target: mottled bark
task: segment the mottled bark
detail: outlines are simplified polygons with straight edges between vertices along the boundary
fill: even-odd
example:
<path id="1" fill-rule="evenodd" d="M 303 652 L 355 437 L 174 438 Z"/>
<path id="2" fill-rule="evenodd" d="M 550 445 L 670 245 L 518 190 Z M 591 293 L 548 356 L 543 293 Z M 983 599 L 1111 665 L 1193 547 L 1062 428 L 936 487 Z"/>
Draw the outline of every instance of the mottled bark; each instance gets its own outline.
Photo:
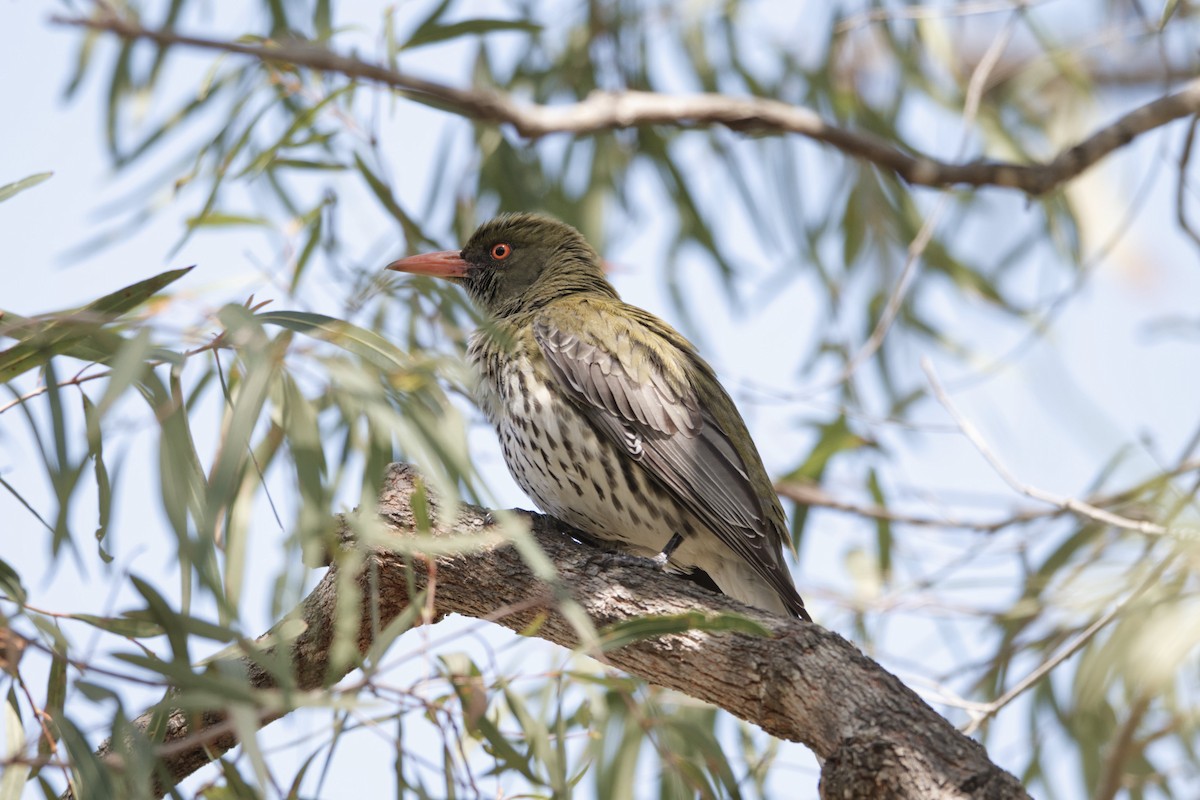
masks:
<path id="1" fill-rule="evenodd" d="M 780 738 L 805 743 L 822 760 L 821 797 L 830 798 L 1028 798 L 1016 778 L 991 763 L 983 747 L 954 728 L 906 686 L 840 636 L 817 625 L 756 611 L 683 579 L 660 574 L 647 560 L 607 553 L 567 537 L 554 520 L 531 514 L 532 536 L 558 570 L 556 588 L 536 579 L 514 547 L 498 536 L 481 536 L 481 548 L 422 562 L 387 548 L 371 548 L 358 578 L 364 600 L 358 645 L 365 653 L 373 634 L 406 608 L 410 590 L 422 592 L 434 575 L 431 609 L 434 620 L 452 613 L 489 619 L 516 631 L 526 630 L 537 617 L 543 618 L 534 635 L 570 648 L 579 645 L 576 629 L 557 611 L 556 597 L 565 592 L 579 604 L 598 628 L 635 617 L 693 612 L 737 612 L 761 624 L 771 635 L 694 631 L 647 639 L 601 654 L 605 662 L 646 680 L 710 702 Z M 293 687 L 313 690 L 334 682 L 350 670 L 329 665 L 338 570 L 335 565 L 306 599 L 300 612 L 308 627 L 292 644 Z M 175 783 L 237 744 L 235 733 L 219 713 L 206 714 L 194 729 L 181 711 L 172 714 L 162 754 Z M 379 512 L 396 536 L 412 535 L 415 525 L 410 499 L 416 475 L 409 467 L 393 464 L 381 494 Z M 443 520 L 432 533 L 438 536 L 488 534 L 498 530 L 488 511 L 464 505 L 453 523 Z M 265 689 L 279 685 L 271 674 L 246 660 L 250 685 Z M 341 535 L 345 547 L 357 547 L 345 526 Z M 112 757 L 107 741 L 98 752 Z"/>

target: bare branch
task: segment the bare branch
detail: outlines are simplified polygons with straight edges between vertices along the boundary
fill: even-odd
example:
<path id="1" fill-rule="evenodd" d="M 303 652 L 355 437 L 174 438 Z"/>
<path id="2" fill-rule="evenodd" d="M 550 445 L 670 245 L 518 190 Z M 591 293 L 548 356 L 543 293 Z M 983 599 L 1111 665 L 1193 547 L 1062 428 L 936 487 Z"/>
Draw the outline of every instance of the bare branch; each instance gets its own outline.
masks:
<path id="1" fill-rule="evenodd" d="M 954 163 L 902 150 L 885 139 L 866 133 L 849 131 L 831 124 L 809 109 L 766 98 L 736 97 L 710 93 L 678 95 L 634 91 L 593 93 L 583 101 L 553 106 L 518 103 L 505 94 L 485 90 L 463 89 L 415 76 L 303 42 L 270 43 L 258 45 L 183 35 L 164 29 L 149 29 L 108 12 L 93 18 L 52 17 L 53 22 L 109 32 L 127 40 L 148 40 L 163 46 L 180 45 L 245 55 L 269 63 L 283 63 L 386 85 L 407 96 L 478 122 L 511 125 L 520 135 L 531 138 L 564 133 L 578 135 L 608 130 L 653 125 L 701 127 L 720 125 L 734 130 L 761 133 L 794 133 L 830 145 L 855 158 L 863 159 L 913 184 L 935 187 L 962 185 L 1009 187 L 1036 196 L 1053 190 L 1144 133 L 1200 111 L 1200 78 L 1127 114 L 1045 163 L 1023 164 L 988 160 Z"/>
<path id="2" fill-rule="evenodd" d="M 962 730 L 969 736 L 979 730 L 985 722 L 1026 691 L 1034 686 L 1061 664 L 1079 651 L 1101 630 L 1116 618 L 1121 612 L 1153 586 L 1157 584 L 1175 558 L 1169 557 L 1154 568 L 1146 578 L 1125 597 L 1097 619 L 1044 662 L 1038 666 L 1000 697 L 972 712 L 972 719 Z"/>
<path id="3" fill-rule="evenodd" d="M 534 575 L 514 546 L 487 532 L 495 525 L 488 511 L 465 505 L 453 524 L 436 526 L 433 537 L 470 537 L 480 543 L 474 549 L 428 559 L 429 568 L 415 567 L 403 539 L 417 529 L 410 501 L 417 478 L 409 466 L 392 465 L 378 507 L 399 545 L 367 549 L 357 580 L 364 599 L 357 645 L 365 654 L 374 635 L 405 609 L 413 592 L 425 592 L 436 573 L 435 590 L 425 594 L 433 621 L 452 613 L 484 619 L 573 648 L 579 646 L 578 630 L 552 599 L 568 593 L 598 629 L 633 618 L 686 614 L 740 614 L 765 627 L 770 636 L 695 630 L 643 639 L 601 654 L 606 663 L 647 680 L 719 706 L 778 737 L 807 744 L 822 760 L 821 797 L 960 798 L 1028 798 L 1017 780 L 990 762 L 981 744 L 962 735 L 901 682 L 838 635 L 815 625 L 754 610 L 681 578 L 663 574 L 644 559 L 607 553 L 571 539 L 550 518 L 531 514 L 532 537 L 557 569 L 557 587 L 549 587 Z M 329 655 L 335 619 L 338 566 L 333 567 L 302 605 L 301 616 L 307 628 L 290 647 L 294 692 L 336 683 L 350 668 L 330 666 Z M 171 713 L 161 754 L 176 782 L 239 743 L 221 710 L 199 714 Z M 251 686 L 269 690 L 279 682 L 257 664 L 274 663 L 269 655 L 242 661 Z M 113 759 L 121 749 L 105 742 L 99 753 Z M 135 723 L 144 730 L 152 716 L 147 713 Z M 269 711 L 262 718 L 265 723 L 279 714 Z M 344 533 L 346 547 L 359 547 Z"/>
<path id="4" fill-rule="evenodd" d="M 1058 508 L 1040 509 L 1023 509 L 1005 517 L 990 521 L 917 515 L 900 512 L 878 505 L 853 503 L 835 498 L 820 488 L 796 482 L 776 484 L 775 489 L 781 496 L 810 507 L 817 507 L 852 514 L 866 518 L 919 527 L 960 528 L 987 533 L 993 533 L 1008 527 L 1059 516 L 1068 513 L 1063 509 Z"/>
<path id="5" fill-rule="evenodd" d="M 928 358 L 923 358 L 922 365 L 934 395 L 955 421 L 963 433 L 1000 477 L 1015 491 L 1037 501 L 1046 503 L 1067 512 L 1118 528 L 1153 536 L 1173 535 L 1178 536 L 1188 533 L 1145 520 L 1130 519 L 1097 507 L 1085 501 L 1058 495 L 1022 482 L 1011 472 L 989 446 L 979 431 L 955 406 L 938 379 Z"/>
<path id="6" fill-rule="evenodd" d="M 774 488 L 779 495 L 801 504 L 859 516 L 864 518 L 920 527 L 956 528 L 987 533 L 994 533 L 1006 528 L 1059 517 L 1073 512 L 1069 509 L 1059 506 L 1017 509 L 1008 515 L 991 520 L 969 519 L 947 515 L 930 516 L 903 512 L 879 505 L 857 503 L 835 497 L 819 486 L 798 481 L 787 481 L 776 484 Z M 1200 462 L 1184 460 L 1164 473 L 1157 474 L 1147 482 L 1139 483 L 1114 493 L 1085 497 L 1086 504 L 1103 509 L 1139 503 L 1151 484 L 1200 470 Z M 1195 492 L 1180 492 L 1183 497 L 1191 497 Z"/>

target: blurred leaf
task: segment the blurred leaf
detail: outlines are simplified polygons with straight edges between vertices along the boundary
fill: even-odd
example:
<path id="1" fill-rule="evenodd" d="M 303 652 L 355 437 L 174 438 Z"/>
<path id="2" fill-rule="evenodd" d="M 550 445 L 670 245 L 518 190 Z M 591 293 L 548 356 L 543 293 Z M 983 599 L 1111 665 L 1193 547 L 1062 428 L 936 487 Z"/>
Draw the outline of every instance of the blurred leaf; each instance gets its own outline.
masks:
<path id="1" fill-rule="evenodd" d="M 229 213 L 209 211 L 200 216 L 188 218 L 185 223 L 191 228 L 206 227 L 223 227 L 240 226 L 271 227 L 271 223 L 266 217 L 233 214 Z"/>
<path id="2" fill-rule="evenodd" d="M 0 670 L 15 678 L 20 676 L 20 663 L 30 642 L 24 637 L 9 627 L 7 619 L 0 614 Z"/>
<path id="3" fill-rule="evenodd" d="M 72 766 L 74 785 L 78 798 L 115 798 L 121 796 L 114 785 L 115 776 L 95 754 L 88 740 L 69 717 L 64 717 L 59 722 L 62 739 Z M 86 682 L 78 682 L 75 687 L 86 693 L 89 686 Z"/>
<path id="4" fill-rule="evenodd" d="M 57 729 L 57 721 L 63 717 L 67 691 L 67 660 L 58 653 L 53 653 L 47 679 L 46 698 L 44 710 L 46 724 L 52 735 L 58 738 Z M 52 743 L 43 736 L 38 740 L 38 754 L 40 758 L 47 758 L 53 753 Z"/>
<path id="5" fill-rule="evenodd" d="M 819 426 L 819 438 L 804 462 L 780 479 L 780 482 L 796 481 L 810 485 L 816 485 L 820 483 L 830 462 L 839 454 L 856 450 L 869 444 L 867 440 L 852 431 L 845 415 L 839 415 L 832 420 Z M 792 522 L 792 540 L 796 551 L 800 549 L 803 534 L 808 515 L 808 507 L 797 503 Z"/>
<path id="6" fill-rule="evenodd" d="M 19 604 L 25 604 L 27 597 L 26 591 L 16 570 L 4 560 L 0 558 L 0 592 L 9 599 Z"/>
<path id="7" fill-rule="evenodd" d="M 891 521 L 885 517 L 881 516 L 876 519 L 876 531 L 877 559 L 880 576 L 885 584 L 890 581 L 892 569 L 892 553 L 893 537 Z M 880 508 L 886 509 L 888 505 L 880 484 L 878 473 L 873 467 L 868 474 L 868 486 L 873 502 Z"/>
<path id="8" fill-rule="evenodd" d="M 24 752 L 26 742 L 21 718 L 10 693 L 9 699 L 5 704 L 5 723 L 6 741 L 3 755 L 5 766 L 0 778 L 0 800 L 19 800 L 24 790 L 25 784 L 31 768 L 29 764 L 13 760 L 28 755 Z"/>
<path id="9" fill-rule="evenodd" d="M 137 591 L 147 602 L 146 618 L 158 624 L 170 643 L 175 660 L 182 665 L 190 664 L 189 644 L 185 630 L 181 624 L 182 615 L 174 611 L 164 597 L 150 584 L 137 576 L 131 575 L 130 580 Z"/>
<path id="10" fill-rule="evenodd" d="M 164 635 L 166 629 L 162 624 L 142 618 L 134 618 L 129 616 L 117 617 L 103 617 L 87 614 L 68 614 L 68 618 L 77 620 L 113 634 L 133 638 L 151 638 Z"/>
<path id="11" fill-rule="evenodd" d="M 704 612 L 697 611 L 679 614 L 647 616 L 611 624 L 601 630 L 601 644 L 604 650 L 618 649 L 645 639 L 694 631 L 717 632 L 732 632 L 759 637 L 770 636 L 770 631 L 759 623 L 734 613 L 708 614 Z"/>
<path id="12" fill-rule="evenodd" d="M 110 563 L 113 559 L 104 546 L 111 514 L 112 491 L 107 468 L 104 459 L 103 442 L 98 411 L 86 394 L 81 394 L 89 452 L 87 457 L 93 459 L 93 470 L 97 491 L 98 513 L 98 521 L 94 536 L 97 542 L 98 554 L 105 563 Z"/>
<path id="13" fill-rule="evenodd" d="M 19 344 L 0 352 L 0 383 L 6 382 L 42 363 L 50 357 L 62 353 L 77 340 L 89 335 L 89 331 L 135 308 L 166 287 L 191 271 L 192 266 L 165 272 L 107 295 L 76 310 L 47 315 L 46 321 L 31 320 L 30 328 L 8 333 L 20 339 Z"/>
<path id="14" fill-rule="evenodd" d="M 219 762 L 224 780 L 224 785 L 209 785 L 199 794 L 207 800 L 261 800 L 262 794 L 247 782 L 230 760 L 221 757 Z"/>
<path id="15" fill-rule="evenodd" d="M 329 39 L 332 33 L 332 19 L 331 0 L 316 0 L 314 5 L 313 22 L 313 27 L 316 34 L 316 38 L 321 41 Z"/>
<path id="16" fill-rule="evenodd" d="M 432 242 L 424 234 L 413 218 L 400 206 L 391 189 L 362 159 L 356 152 L 353 160 L 372 191 L 383 206 L 400 225 L 405 237 L 407 246 L 411 248 L 418 246 L 423 242 Z"/>
<path id="17" fill-rule="evenodd" d="M 206 534 L 219 541 L 224 518 L 231 510 L 242 481 L 242 470 L 247 470 L 252 437 L 287 349 L 290 334 L 284 334 L 276 340 L 268 340 L 258 319 L 249 310 L 237 305 L 227 305 L 217 315 L 226 330 L 226 337 L 236 344 L 245 368 L 241 381 L 228 399 L 229 411 L 215 462 L 211 467 L 205 505 L 205 516 L 199 523 Z"/>
<path id="18" fill-rule="evenodd" d="M 540 25 L 521 19 L 506 19 L 479 18 L 442 25 L 426 25 L 419 27 L 407 41 L 402 45 L 402 49 L 411 49 L 468 35 L 481 35 L 489 33 L 507 31 L 513 32 L 536 33 L 542 30 Z"/>
<path id="19" fill-rule="evenodd" d="M 387 371 L 406 368 L 410 360 L 404 352 L 378 334 L 345 321 L 324 315 L 297 311 L 262 312 L 254 316 L 262 323 L 278 325 L 293 331 L 317 338 L 342 348 Z"/>
<path id="20" fill-rule="evenodd" d="M 47 180 L 53 176 L 54 172 L 45 172 L 35 174 L 21 180 L 0 187 L 0 203 L 25 190 L 37 185 Z"/>
<path id="21" fill-rule="evenodd" d="M 1175 14 L 1179 6 L 1179 0 L 1165 0 L 1160 15 L 1158 26 L 1161 29 L 1165 27 L 1168 22 Z"/>

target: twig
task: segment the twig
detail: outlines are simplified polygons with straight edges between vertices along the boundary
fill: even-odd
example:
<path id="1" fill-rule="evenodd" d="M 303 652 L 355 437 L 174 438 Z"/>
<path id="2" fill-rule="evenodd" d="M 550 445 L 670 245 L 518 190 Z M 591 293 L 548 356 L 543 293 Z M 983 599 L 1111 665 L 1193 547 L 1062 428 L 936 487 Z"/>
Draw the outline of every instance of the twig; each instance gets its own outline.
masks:
<path id="1" fill-rule="evenodd" d="M 1167 568 L 1173 561 L 1174 557 L 1169 557 L 1151 571 L 1150 575 L 1128 595 L 1090 625 L 1051 657 L 1036 668 L 999 698 L 987 704 L 961 729 L 966 736 L 972 735 L 990 718 L 1020 695 L 1037 683 L 1050 672 L 1085 646 L 1091 639 L 1123 610 L 1152 586 L 1156 585 Z"/>
<path id="2" fill-rule="evenodd" d="M 951 516 L 929 516 L 900 512 L 882 505 L 856 503 L 835 497 L 818 486 L 796 481 L 788 481 L 775 484 L 775 491 L 782 497 L 806 505 L 904 525 L 939 528 L 956 528 L 987 533 L 994 533 L 1008 527 L 1061 516 L 1071 512 L 1063 507 L 1017 509 L 1008 516 L 989 521 L 965 519 Z M 1088 497 L 1086 502 L 1098 508 L 1105 508 L 1138 502 L 1148 487 L 1150 481 L 1139 483 L 1114 493 Z M 1200 470 L 1200 460 L 1180 460 L 1176 466 L 1156 476 L 1152 481 L 1177 477 Z M 1196 491 L 1186 491 L 1179 493 L 1184 497 L 1192 497 Z"/>
<path id="3" fill-rule="evenodd" d="M 986 521 L 924 516 L 898 512 L 883 506 L 868 504 L 861 505 L 833 497 L 817 487 L 792 482 L 775 485 L 776 492 L 781 496 L 810 507 L 818 507 L 894 523 L 922 527 L 960 528 L 987 533 L 993 533 L 1007 527 L 1064 514 L 1066 510 L 1058 508 L 1044 509 L 1025 509 L 998 520 Z"/>
<path id="4" fill-rule="evenodd" d="M 50 388 L 50 384 L 44 384 L 0 406 L 0 415 L 9 410 L 47 392 Z M 86 382 L 111 376 L 111 371 L 105 371 L 85 376 L 79 375 L 55 384 L 55 387 L 60 389 L 72 386 L 80 385 Z"/>
<path id="5" fill-rule="evenodd" d="M 851 156 L 871 162 L 913 184 L 935 187 L 960 185 L 1009 187 L 1037 196 L 1053 190 L 1144 133 L 1200 111 L 1200 79 L 1193 80 L 1180 91 L 1163 96 L 1132 111 L 1045 163 L 1024 164 L 980 159 L 963 163 L 952 163 L 902 150 L 883 138 L 866 133 L 849 131 L 831 124 L 810 109 L 767 98 L 735 97 L 712 93 L 681 95 L 634 91 L 593 93 L 580 102 L 552 106 L 518 103 L 506 94 L 485 90 L 463 89 L 415 76 L 303 42 L 270 43 L 258 45 L 178 34 L 169 30 L 147 28 L 112 14 L 103 13 L 93 18 L 52 16 L 54 23 L 110 32 L 126 40 L 149 40 L 164 46 L 180 45 L 240 54 L 271 63 L 283 63 L 379 83 L 455 114 L 481 122 L 511 125 L 520 135 L 531 138 L 560 133 L 580 134 L 658 124 L 704 126 L 722 125 L 733 130 L 798 134 L 830 145 Z"/>
<path id="6" fill-rule="evenodd" d="M 1178 178 L 1176 190 L 1176 216 L 1181 229 L 1200 247 L 1200 236 L 1187 218 L 1186 203 L 1186 191 L 1188 187 L 1187 173 L 1192 153 L 1197 127 L 1200 122 L 1200 116 L 1194 116 L 1189 125 L 1178 163 Z"/>
<path id="7" fill-rule="evenodd" d="M 1036 668 L 998 699 L 986 705 L 972 716 L 971 720 L 961 729 L 965 735 L 973 735 L 984 723 L 1016 698 L 1034 685 L 1060 664 L 1081 649 L 1094 635 L 1111 621 L 1135 594 L 1126 600 L 1116 605 L 1093 623 L 1064 647 Z"/>
<path id="8" fill-rule="evenodd" d="M 1169 528 L 1149 521 L 1132 519 L 1110 512 L 1078 499 L 1057 495 L 1022 482 L 1012 473 L 992 450 L 976 427 L 958 411 L 938 379 L 930 361 L 927 357 L 921 360 L 921 366 L 929 381 L 935 397 L 955 421 L 963 433 L 1000 477 L 1015 491 L 1032 499 L 1052 505 L 1064 511 L 1115 527 L 1153 536 L 1173 534 Z"/>

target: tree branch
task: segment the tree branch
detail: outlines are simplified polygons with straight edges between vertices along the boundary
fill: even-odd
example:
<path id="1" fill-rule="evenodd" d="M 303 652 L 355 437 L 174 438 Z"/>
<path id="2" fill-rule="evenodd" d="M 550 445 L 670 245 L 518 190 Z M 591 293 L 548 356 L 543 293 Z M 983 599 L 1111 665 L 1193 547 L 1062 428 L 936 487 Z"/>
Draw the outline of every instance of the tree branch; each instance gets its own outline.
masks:
<path id="1" fill-rule="evenodd" d="M 716 705 L 778 737 L 807 744 L 822 760 L 822 797 L 925 798 L 1028 798 L 1015 778 L 990 762 L 982 745 L 962 735 L 902 683 L 840 636 L 815 625 L 751 609 L 681 578 L 663 574 L 644 559 L 604 552 L 571 539 L 551 518 L 530 514 L 533 538 L 556 567 L 560 590 L 570 595 L 598 629 L 633 618 L 701 612 L 741 614 L 762 625 L 771 635 L 693 631 L 644 639 L 603 653 L 604 662 L 652 682 Z M 454 524 L 437 524 L 433 536 L 470 536 L 482 542 L 479 548 L 427 560 L 428 568 L 411 568 L 414 559 L 388 547 L 364 549 L 365 561 L 356 578 L 364 598 L 357 645 L 362 654 L 371 646 L 373 636 L 406 608 L 411 592 L 423 592 L 436 574 L 427 619 L 438 619 L 452 613 L 486 619 L 573 648 L 580 644 L 576 629 L 561 612 L 549 587 L 535 576 L 515 549 L 501 537 L 483 536 L 494 524 L 488 511 L 465 505 Z M 292 674 L 288 686 L 307 691 L 332 684 L 350 671 L 330 665 L 339 569 L 334 565 L 304 602 L 300 614 L 308 627 L 291 645 Z M 199 714 L 172 711 L 159 753 L 175 783 L 238 744 L 237 733 L 219 709 Z M 417 476 L 409 466 L 392 465 L 381 494 L 379 512 L 396 537 L 412 536 L 416 527 L 411 501 Z M 279 687 L 279 680 L 259 665 L 272 663 L 270 653 L 243 663 L 250 685 L 261 690 Z M 107 741 L 98 749 L 101 757 L 119 757 L 120 748 Z M 151 722 L 148 713 L 134 723 L 143 731 Z M 259 716 L 264 724 L 281 715 L 277 710 Z M 360 548 L 343 532 L 345 547 Z"/>
<path id="2" fill-rule="evenodd" d="M 1066 512 L 1121 529 L 1134 531 L 1149 536 L 1166 536 L 1195 537 L 1195 531 L 1175 529 L 1147 520 L 1131 519 L 1097 507 L 1091 503 L 1073 498 L 1059 495 L 1023 483 L 1010 471 L 990 447 L 978 429 L 955 406 L 939 380 L 928 357 L 920 361 L 935 397 L 951 416 L 962 432 L 975 447 L 1002 480 L 1018 493 L 1037 501 L 1046 503 Z"/>
<path id="3" fill-rule="evenodd" d="M 179 45 L 245 55 L 267 63 L 282 63 L 378 83 L 392 88 L 409 97 L 478 122 L 511 125 L 520 135 L 531 138 L 564 133 L 576 135 L 651 125 L 724 126 L 734 130 L 761 133 L 793 133 L 821 142 L 893 173 L 912 184 L 936 187 L 961 185 L 1009 187 L 1036 197 L 1055 189 L 1142 134 L 1180 118 L 1200 113 L 1200 78 L 1130 112 L 1044 163 L 1025 164 L 988 160 L 954 163 L 902 150 L 881 137 L 837 127 L 809 109 L 766 98 L 729 96 L 711 93 L 675 95 L 636 91 L 596 92 L 579 102 L 552 106 L 518 103 L 503 93 L 477 89 L 463 89 L 425 79 L 304 42 L 274 42 L 258 45 L 184 35 L 165 29 L 150 29 L 101 9 L 94 18 L 52 16 L 52 22 L 112 33 L 126 40 L 148 40 L 165 47 Z"/>

